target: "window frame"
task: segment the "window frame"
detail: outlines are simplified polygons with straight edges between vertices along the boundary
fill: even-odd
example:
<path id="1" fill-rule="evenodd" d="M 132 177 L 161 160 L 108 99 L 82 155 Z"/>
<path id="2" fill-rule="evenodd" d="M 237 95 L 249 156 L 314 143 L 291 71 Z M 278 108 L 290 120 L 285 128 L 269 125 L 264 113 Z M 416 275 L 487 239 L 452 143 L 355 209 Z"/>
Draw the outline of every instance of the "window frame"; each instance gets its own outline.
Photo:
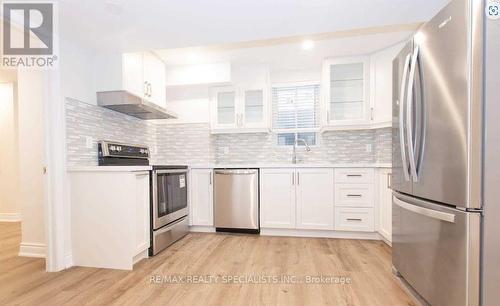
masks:
<path id="1" fill-rule="evenodd" d="M 316 147 L 320 145 L 320 134 L 322 122 L 322 106 L 321 108 L 323 95 L 322 81 L 318 80 L 313 80 L 309 81 L 287 82 L 272 83 L 270 87 L 271 91 L 271 99 L 270 103 L 271 107 L 271 131 L 274 136 L 275 140 L 275 144 L 280 147 L 288 147 L 292 145 L 282 145 L 278 144 L 278 134 L 288 134 L 286 133 L 295 134 L 296 140 L 299 133 L 315 133 L 315 144 L 309 144 L 309 147 Z M 273 92 L 274 88 L 287 87 L 300 87 L 303 86 L 318 86 L 318 96 L 317 94 L 318 103 L 315 110 L 316 124 L 317 126 L 313 128 L 301 128 L 283 129 L 279 129 L 274 127 L 274 97 Z M 298 146 L 303 146 L 303 143 L 299 143 Z"/>

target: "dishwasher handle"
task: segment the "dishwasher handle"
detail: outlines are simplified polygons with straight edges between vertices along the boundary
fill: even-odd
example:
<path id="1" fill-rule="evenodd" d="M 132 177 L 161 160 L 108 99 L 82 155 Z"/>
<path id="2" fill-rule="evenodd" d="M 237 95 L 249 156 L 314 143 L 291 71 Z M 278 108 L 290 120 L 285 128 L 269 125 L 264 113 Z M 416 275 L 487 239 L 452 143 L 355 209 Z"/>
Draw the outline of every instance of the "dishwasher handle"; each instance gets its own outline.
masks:
<path id="1" fill-rule="evenodd" d="M 258 170 L 256 169 L 240 169 L 236 170 L 236 169 L 234 170 L 215 170 L 214 172 L 215 174 L 226 175 L 253 175 L 258 173 Z"/>

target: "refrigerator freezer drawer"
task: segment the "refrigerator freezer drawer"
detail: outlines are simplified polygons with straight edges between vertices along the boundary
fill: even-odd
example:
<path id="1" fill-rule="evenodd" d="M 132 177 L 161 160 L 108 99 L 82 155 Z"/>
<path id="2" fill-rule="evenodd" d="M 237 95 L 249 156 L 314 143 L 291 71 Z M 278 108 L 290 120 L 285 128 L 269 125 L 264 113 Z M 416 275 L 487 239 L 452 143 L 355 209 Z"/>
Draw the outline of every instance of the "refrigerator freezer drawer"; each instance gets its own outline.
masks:
<path id="1" fill-rule="evenodd" d="M 402 276 L 424 299 L 432 305 L 479 305 L 480 245 L 480 214 L 466 212 L 395 193 L 393 197 L 393 265 Z"/>

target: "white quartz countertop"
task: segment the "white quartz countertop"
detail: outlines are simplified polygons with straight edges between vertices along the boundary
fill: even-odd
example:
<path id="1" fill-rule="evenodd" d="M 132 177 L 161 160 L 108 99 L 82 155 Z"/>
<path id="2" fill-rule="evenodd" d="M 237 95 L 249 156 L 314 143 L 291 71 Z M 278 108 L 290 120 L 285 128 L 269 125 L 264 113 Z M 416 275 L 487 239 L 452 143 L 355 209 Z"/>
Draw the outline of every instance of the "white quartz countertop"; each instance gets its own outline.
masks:
<path id="1" fill-rule="evenodd" d="M 148 171 L 152 169 L 152 167 L 150 166 L 71 166 L 67 168 L 68 173 L 69 172 L 133 172 Z"/>
<path id="2" fill-rule="evenodd" d="M 195 164 L 189 165 L 190 168 L 195 169 L 201 169 L 224 168 L 228 169 L 243 168 L 390 168 L 393 166 L 388 163 L 366 163 L 362 164 Z M 148 171 L 152 169 L 152 166 L 71 166 L 67 168 L 67 172 L 129 172 Z"/>
<path id="3" fill-rule="evenodd" d="M 304 164 L 298 163 L 300 164 L 194 164 L 190 165 L 190 168 L 198 169 L 209 168 L 390 168 L 393 166 L 389 163 L 374 163 L 352 164 Z"/>

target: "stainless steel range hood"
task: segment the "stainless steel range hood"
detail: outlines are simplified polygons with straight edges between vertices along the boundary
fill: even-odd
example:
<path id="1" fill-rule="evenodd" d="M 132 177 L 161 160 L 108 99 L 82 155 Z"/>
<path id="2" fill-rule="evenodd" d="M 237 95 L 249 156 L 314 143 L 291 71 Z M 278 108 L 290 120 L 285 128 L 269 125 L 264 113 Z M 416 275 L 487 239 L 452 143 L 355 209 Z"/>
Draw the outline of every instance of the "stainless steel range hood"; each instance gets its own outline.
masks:
<path id="1" fill-rule="evenodd" d="M 161 119 L 174 119 L 178 117 L 175 113 L 137 96 L 126 91 L 106 91 L 106 92 L 97 92 L 97 105 L 144 120 Z"/>

